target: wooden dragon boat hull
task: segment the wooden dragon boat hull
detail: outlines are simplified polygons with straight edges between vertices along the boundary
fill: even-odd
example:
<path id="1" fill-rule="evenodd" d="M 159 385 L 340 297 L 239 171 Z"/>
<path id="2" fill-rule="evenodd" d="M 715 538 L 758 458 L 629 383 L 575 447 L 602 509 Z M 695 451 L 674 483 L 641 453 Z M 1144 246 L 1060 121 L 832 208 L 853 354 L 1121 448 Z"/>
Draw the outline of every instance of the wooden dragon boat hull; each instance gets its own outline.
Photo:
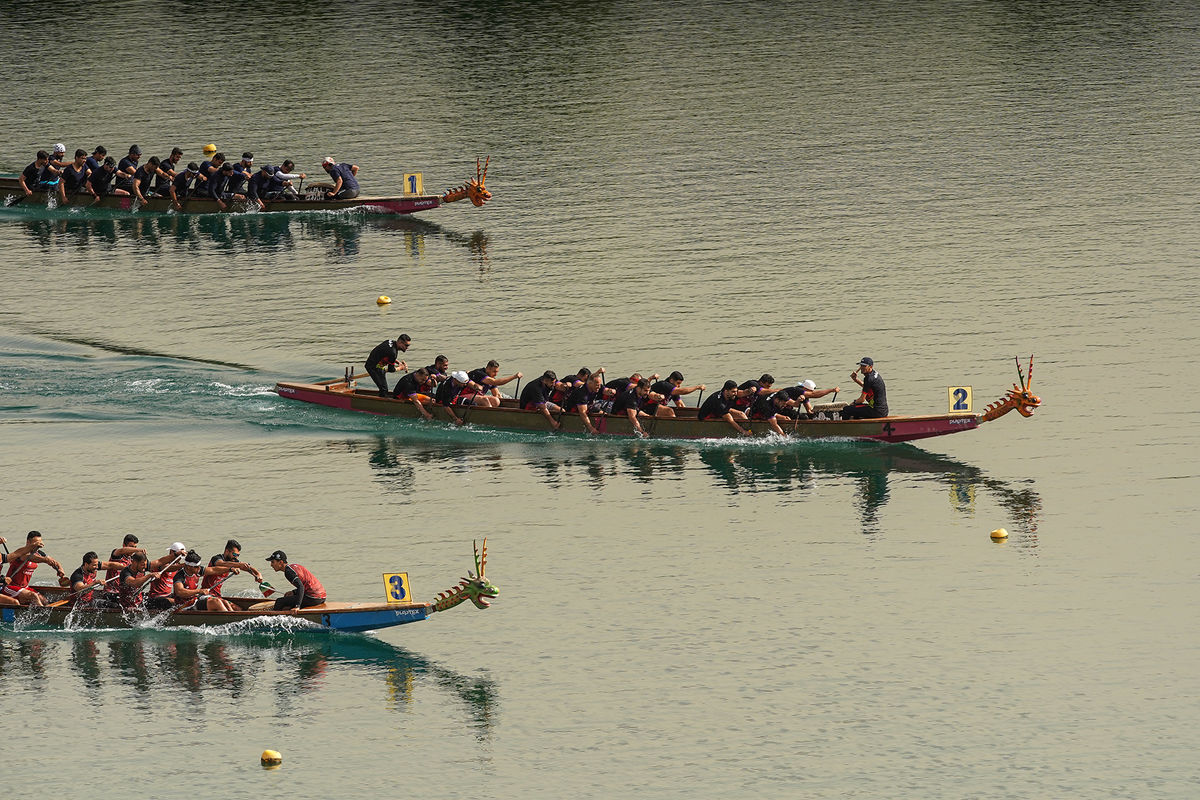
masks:
<path id="1" fill-rule="evenodd" d="M 198 611 L 154 612 L 150 611 L 126 613 L 118 610 L 76 610 L 67 605 L 54 608 L 33 606 L 0 607 L 0 622 L 43 628 L 81 627 L 92 628 L 121 628 L 134 627 L 152 620 L 156 624 L 175 627 L 212 627 L 253 619 L 277 620 L 282 619 L 299 619 L 329 630 L 359 632 L 379 629 L 426 620 L 431 612 L 430 604 L 400 604 L 332 602 L 296 611 L 275 611 L 270 608 L 273 603 L 255 598 L 227 598 L 243 608 L 232 612 Z M 49 590 L 57 587 L 33 587 L 50 597 L 60 594 Z M 263 605 L 267 608 L 257 609 L 253 605 Z"/>
<path id="2" fill-rule="evenodd" d="M 856 420 L 820 419 L 780 423 L 787 436 L 802 439 L 842 438 L 891 442 L 904 442 L 973 430 L 985 421 L 984 415 L 958 414 L 952 415 L 894 416 L 876 419 Z M 338 380 L 321 383 L 279 382 L 274 389 L 281 397 L 345 410 L 417 420 L 421 415 L 414 404 L 405 401 L 380 397 L 376 389 L 364 390 Z M 666 439 L 710 439 L 743 438 L 723 420 L 697 420 L 695 408 L 676 409 L 676 418 L 644 418 L 640 420 L 648 437 Z M 456 407 L 456 411 L 468 424 L 497 429 L 544 433 L 552 430 L 542 412 L 519 410 L 514 400 L 506 399 L 500 408 Z M 637 435 L 629 420 L 622 416 L 593 416 L 593 423 L 603 435 L 631 437 Z M 556 414 L 563 433 L 586 434 L 585 425 L 576 413 Z M 767 421 L 747 421 L 740 423 L 758 437 L 769 435 L 771 431 Z M 438 422 L 454 423 L 444 407 L 427 406 Z M 845 404 L 813 406 L 819 415 L 829 416 Z"/>
<path id="3" fill-rule="evenodd" d="M 7 207 L 19 199 L 21 205 L 46 207 L 52 200 L 58 207 L 85 208 L 134 213 L 167 213 L 175 211 L 171 200 L 165 197 L 148 197 L 146 203 L 136 203 L 136 197 L 120 195 L 107 195 L 97 199 L 86 193 L 68 195 L 65 206 L 55 194 L 40 191 L 26 197 L 16 178 L 0 176 L 0 197 Z M 394 197 L 359 197 L 343 200 L 314 199 L 278 200 L 266 201 L 266 207 L 263 213 L 274 212 L 294 213 L 298 212 L 362 210 L 369 213 L 390 214 L 411 214 L 436 208 L 444 203 L 439 195 L 407 195 Z M 229 203 L 224 210 L 211 198 L 194 197 L 183 200 L 181 213 L 194 214 L 236 213 L 257 210 L 257 204 L 248 201 Z"/>
<path id="4" fill-rule="evenodd" d="M 498 596 L 498 589 L 484 577 L 487 557 L 486 538 L 481 551 L 476 545 L 475 558 L 476 571 L 461 580 L 458 585 L 441 593 L 433 603 L 393 602 L 380 603 L 335 601 L 296 610 L 274 611 L 274 601 L 253 597 L 225 597 L 236 608 L 230 611 L 169 610 L 155 611 L 141 609 L 128 612 L 121 610 L 74 609 L 69 605 L 52 606 L 55 602 L 71 598 L 68 589 L 55 585 L 35 585 L 30 587 L 51 603 L 46 606 L 0 606 L 0 623 L 27 629 L 161 627 L 211 627 L 252 620 L 274 621 L 301 620 L 323 629 L 347 632 L 363 632 L 423 621 L 436 611 L 444 611 L 469 601 L 480 609 L 490 607 L 490 599 Z"/>

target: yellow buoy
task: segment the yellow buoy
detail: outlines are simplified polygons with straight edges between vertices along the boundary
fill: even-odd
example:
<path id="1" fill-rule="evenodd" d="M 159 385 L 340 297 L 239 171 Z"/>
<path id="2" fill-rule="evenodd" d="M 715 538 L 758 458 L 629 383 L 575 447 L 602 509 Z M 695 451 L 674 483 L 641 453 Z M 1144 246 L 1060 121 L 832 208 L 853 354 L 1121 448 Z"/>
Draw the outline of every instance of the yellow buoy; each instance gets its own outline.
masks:
<path id="1" fill-rule="evenodd" d="M 278 751 L 270 750 L 264 750 L 261 756 L 261 763 L 264 768 L 271 768 L 280 766 L 282 762 L 282 756 Z"/>
<path id="2" fill-rule="evenodd" d="M 1009 535 L 1005 528 L 1000 528 L 993 530 L 990 534 L 990 538 L 995 541 L 1001 541 L 1007 539 Z"/>
<path id="3" fill-rule="evenodd" d="M 377 298 L 377 304 L 383 306 L 391 303 L 391 298 L 386 295 L 382 295 Z"/>

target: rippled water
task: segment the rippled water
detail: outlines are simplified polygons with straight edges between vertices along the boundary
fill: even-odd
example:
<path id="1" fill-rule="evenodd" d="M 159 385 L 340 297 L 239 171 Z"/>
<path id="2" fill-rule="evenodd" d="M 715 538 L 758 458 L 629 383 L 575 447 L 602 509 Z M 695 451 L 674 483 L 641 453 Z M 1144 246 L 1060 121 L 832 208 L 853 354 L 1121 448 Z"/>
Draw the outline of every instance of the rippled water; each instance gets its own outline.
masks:
<path id="1" fill-rule="evenodd" d="M 0 95 L 11 110 L 0 140 L 0 170 L 18 171 L 49 144 L 198 154 L 203 143 L 314 173 L 326 153 L 360 164 L 364 192 L 394 194 L 404 172 L 421 171 L 430 192 L 460 184 L 487 155 L 493 202 L 394 219 L 342 214 L 191 216 L 0 208 L 0 467 L 10 544 L 35 527 L 64 565 L 135 530 L 154 551 L 180 539 L 208 554 L 236 536 L 256 560 L 282 546 L 344 600 L 377 598 L 380 571 L 408 570 L 417 596 L 430 599 L 472 568 L 471 541 L 487 536 L 498 601 L 368 637 L 267 630 L 0 632 L 1 709 L 35 724 L 40 737 L 9 737 L 0 769 L 9 790 L 76 789 L 98 767 L 140 765 L 92 794 L 168 794 L 182 768 L 247 793 L 581 796 L 1194 797 L 1197 783 L 1196 451 L 1197 229 L 1193 214 L 1200 136 L 1191 108 L 1200 67 L 1196 9 L 1185 3 L 732 4 L 528 3 L 166 5 L 132 0 L 57 8 L 19 2 L 0 9 Z M 612 442 L 425 426 L 290 404 L 269 391 L 277 379 L 338 376 L 383 337 L 412 334 L 411 364 L 444 353 L 465 369 L 496 357 L 506 370 L 684 371 L 690 383 L 773 375 L 850 390 L 849 371 L 863 354 L 876 359 L 896 413 L 941 412 L 949 385 L 972 385 L 977 411 L 1017 379 L 1012 357 L 1036 352 L 1033 385 L 1045 406 L 1029 421 L 1011 415 L 969 435 L 898 446 L 843 442 Z M 47 743 L 66 741 L 74 752 L 46 774 Z M 255 759 L 267 747 L 284 752 L 284 768 L 263 773 Z M 55 54 L 29 40 L 52 24 Z"/>

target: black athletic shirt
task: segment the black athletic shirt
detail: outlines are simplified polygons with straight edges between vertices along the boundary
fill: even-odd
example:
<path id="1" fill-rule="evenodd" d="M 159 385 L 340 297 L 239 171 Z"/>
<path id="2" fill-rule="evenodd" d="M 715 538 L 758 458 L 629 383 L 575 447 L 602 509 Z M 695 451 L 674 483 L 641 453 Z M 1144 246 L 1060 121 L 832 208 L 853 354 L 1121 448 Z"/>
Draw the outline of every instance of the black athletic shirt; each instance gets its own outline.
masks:
<path id="1" fill-rule="evenodd" d="M 885 383 L 878 371 L 873 370 L 863 378 L 863 389 L 866 394 L 866 399 L 881 416 L 888 416 L 888 410 Z"/>
<path id="2" fill-rule="evenodd" d="M 483 380 L 489 377 L 485 368 L 477 368 L 468 372 L 468 376 L 470 380 L 482 386 L 487 390 L 491 388 Z M 531 383 L 539 383 L 540 381 L 535 380 Z"/>
<path id="3" fill-rule="evenodd" d="M 522 392 L 520 399 L 520 407 L 523 409 L 536 409 L 546 402 L 547 402 L 551 389 L 547 389 L 540 378 L 530 382 Z M 479 381 L 473 377 L 472 380 Z"/>
<path id="4" fill-rule="evenodd" d="M 395 340 L 386 340 L 378 345 L 371 351 L 366 360 L 366 365 L 370 367 L 387 367 L 390 371 L 394 371 L 394 368 L 399 359 L 399 352 Z"/>
<path id="5" fill-rule="evenodd" d="M 22 174 L 25 179 L 26 186 L 31 190 L 36 190 L 38 183 L 42 180 L 43 168 L 38 166 L 36 161 L 29 165 L 23 170 Z"/>
<path id="6" fill-rule="evenodd" d="M 626 377 L 627 378 L 620 378 L 610 381 L 605 384 L 606 388 L 614 389 L 617 393 L 619 395 L 627 390 L 631 385 L 630 379 Z"/>
<path id="7" fill-rule="evenodd" d="M 704 401 L 699 410 L 698 415 L 698 419 L 702 420 L 710 418 L 721 418 L 733 408 L 729 401 L 726 400 L 724 391 L 720 391 L 712 394 L 709 398 Z"/>
<path id="8" fill-rule="evenodd" d="M 612 413 L 615 415 L 625 415 L 629 409 L 641 410 L 647 400 L 638 395 L 635 386 L 631 387 L 616 397 L 613 403 Z"/>
<path id="9" fill-rule="evenodd" d="M 577 386 L 571 391 L 566 400 L 566 408 L 574 411 L 581 405 L 589 407 L 598 400 L 600 394 L 590 391 L 586 383 Z"/>
<path id="10" fill-rule="evenodd" d="M 399 379 L 394 389 L 395 395 L 399 397 L 406 397 L 412 394 L 423 393 L 425 389 L 422 383 L 417 377 L 415 372 L 406 374 Z"/>

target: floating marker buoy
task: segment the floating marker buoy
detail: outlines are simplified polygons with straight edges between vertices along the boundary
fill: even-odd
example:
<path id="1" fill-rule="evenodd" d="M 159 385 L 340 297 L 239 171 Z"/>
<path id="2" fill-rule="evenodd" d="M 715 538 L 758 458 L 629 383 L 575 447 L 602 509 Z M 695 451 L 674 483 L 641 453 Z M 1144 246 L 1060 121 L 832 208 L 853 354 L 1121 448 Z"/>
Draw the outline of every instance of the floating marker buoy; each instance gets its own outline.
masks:
<path id="1" fill-rule="evenodd" d="M 383 306 L 391 303 L 391 298 L 386 295 L 382 295 L 377 298 L 377 304 Z"/>
<path id="2" fill-rule="evenodd" d="M 995 541 L 1001 541 L 1007 539 L 1009 535 L 1005 528 L 1000 528 L 993 530 L 990 534 L 990 538 Z"/>
<path id="3" fill-rule="evenodd" d="M 278 751 L 270 750 L 264 750 L 261 756 L 261 763 L 264 768 L 272 768 L 280 766 L 282 762 L 282 756 Z"/>

